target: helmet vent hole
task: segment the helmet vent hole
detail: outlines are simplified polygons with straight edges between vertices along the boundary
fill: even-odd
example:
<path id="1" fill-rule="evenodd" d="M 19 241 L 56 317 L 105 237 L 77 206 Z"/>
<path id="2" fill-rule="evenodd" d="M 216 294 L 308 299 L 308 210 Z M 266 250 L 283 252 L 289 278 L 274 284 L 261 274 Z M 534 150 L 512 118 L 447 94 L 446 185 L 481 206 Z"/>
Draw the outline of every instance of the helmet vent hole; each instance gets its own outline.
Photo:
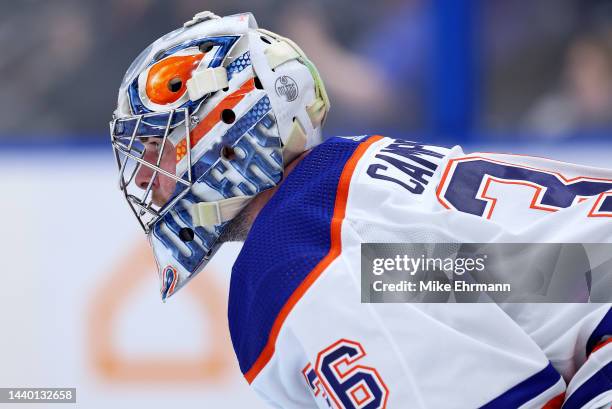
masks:
<path id="1" fill-rule="evenodd" d="M 229 109 L 224 109 L 221 114 L 221 120 L 227 124 L 231 124 L 235 121 L 236 117 L 236 116 L 233 110 Z"/>
<path id="2" fill-rule="evenodd" d="M 264 43 L 271 44 L 271 41 L 267 38 L 263 36 L 260 37 L 260 38 Z"/>
<path id="3" fill-rule="evenodd" d="M 227 145 L 222 148 L 221 153 L 222 157 L 227 160 L 232 160 L 236 158 L 236 153 L 234 149 L 230 146 L 227 146 Z"/>
<path id="4" fill-rule="evenodd" d="M 229 86 L 227 87 L 225 87 L 221 90 L 224 92 L 230 91 L 229 90 Z"/>
<path id="5" fill-rule="evenodd" d="M 190 228 L 185 227 L 179 230 L 179 238 L 184 242 L 190 242 L 194 240 L 194 231 Z"/>
<path id="6" fill-rule="evenodd" d="M 211 51 L 214 46 L 214 43 L 211 41 L 207 41 L 203 43 L 199 46 L 199 48 L 200 52 L 205 53 Z"/>
<path id="7" fill-rule="evenodd" d="M 174 93 L 178 92 L 182 87 L 182 81 L 180 78 L 176 77 L 169 80 L 167 85 L 169 90 Z"/>
<path id="8" fill-rule="evenodd" d="M 254 80 L 255 88 L 260 89 L 260 90 L 263 89 L 263 86 L 259 78 L 257 77 L 255 77 Z"/>

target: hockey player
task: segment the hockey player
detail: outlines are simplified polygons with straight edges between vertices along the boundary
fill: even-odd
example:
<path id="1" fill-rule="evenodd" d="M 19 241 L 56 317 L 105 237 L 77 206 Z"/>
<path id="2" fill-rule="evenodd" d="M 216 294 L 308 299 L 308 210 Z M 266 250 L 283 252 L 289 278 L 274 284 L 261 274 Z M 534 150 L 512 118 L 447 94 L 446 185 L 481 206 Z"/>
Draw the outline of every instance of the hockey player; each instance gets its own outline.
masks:
<path id="1" fill-rule="evenodd" d="M 111 126 L 112 141 L 120 172 L 120 188 L 149 238 L 159 269 L 162 299 L 169 297 L 201 271 L 223 241 L 247 239 L 232 271 L 228 316 L 233 345 L 246 380 L 271 406 L 286 408 L 561 408 L 609 408 L 612 401 L 612 347 L 607 341 L 612 329 L 612 315 L 608 304 L 361 304 L 360 299 L 360 244 L 367 242 L 609 242 L 612 238 L 612 171 L 523 156 L 490 153 L 466 154 L 458 147 L 449 149 L 379 136 L 322 139 L 320 131 L 330 104 L 318 71 L 294 42 L 258 27 L 250 13 L 224 17 L 205 12 L 147 47 L 129 68 L 120 89 L 118 104 Z"/>

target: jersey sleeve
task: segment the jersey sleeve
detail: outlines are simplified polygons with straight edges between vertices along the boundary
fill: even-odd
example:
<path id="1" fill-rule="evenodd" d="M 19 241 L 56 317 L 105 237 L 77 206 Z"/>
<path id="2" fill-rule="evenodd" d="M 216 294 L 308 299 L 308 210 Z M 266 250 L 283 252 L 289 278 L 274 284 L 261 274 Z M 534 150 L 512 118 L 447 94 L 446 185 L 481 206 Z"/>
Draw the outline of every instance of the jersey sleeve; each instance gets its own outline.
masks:
<path id="1" fill-rule="evenodd" d="M 543 345 L 543 349 L 551 356 L 560 356 L 563 349 L 569 352 L 574 352 L 571 359 L 565 366 L 566 377 L 570 378 L 566 393 L 564 408 L 592 408 L 609 407 L 612 401 L 612 312 L 608 305 L 601 305 L 597 308 L 593 308 L 574 320 L 572 327 L 563 333 L 559 334 L 557 340 L 550 345 Z M 589 306 L 583 306 L 581 310 L 586 310 Z M 564 363 L 560 362 L 559 367 L 563 367 Z"/>
<path id="2" fill-rule="evenodd" d="M 609 304 L 515 304 L 502 306 L 505 311 L 538 345 L 554 367 L 558 370 L 568 385 L 564 398 L 564 408 L 598 408 L 612 402 L 610 396 L 612 375 L 610 371 L 612 359 L 612 350 L 609 340 L 612 333 L 612 315 Z"/>
<path id="3" fill-rule="evenodd" d="M 481 305 L 444 305 L 422 304 L 391 305 L 358 303 L 359 287 L 351 274 L 352 264 L 340 256 L 300 300 L 283 326 L 277 339 L 277 353 L 260 374 L 263 382 L 254 382 L 264 394 L 266 389 L 274 388 L 273 396 L 295 396 L 296 385 L 286 385 L 283 393 L 278 392 L 282 380 L 293 379 L 307 389 L 320 407 L 326 407 L 326 400 L 333 407 L 349 408 L 372 407 L 404 407 L 406 402 L 412 402 L 414 408 L 449 407 L 463 408 L 468 407 L 502 408 L 515 407 L 542 407 L 562 394 L 565 388 L 563 379 L 532 339 L 495 304 Z"/>
<path id="4" fill-rule="evenodd" d="M 612 404 L 612 349 L 609 344 L 592 352 L 584 363 L 578 370 L 569 383 L 564 404 L 564 408 L 572 409 L 577 408 L 591 409 L 600 408 L 609 408 Z"/>

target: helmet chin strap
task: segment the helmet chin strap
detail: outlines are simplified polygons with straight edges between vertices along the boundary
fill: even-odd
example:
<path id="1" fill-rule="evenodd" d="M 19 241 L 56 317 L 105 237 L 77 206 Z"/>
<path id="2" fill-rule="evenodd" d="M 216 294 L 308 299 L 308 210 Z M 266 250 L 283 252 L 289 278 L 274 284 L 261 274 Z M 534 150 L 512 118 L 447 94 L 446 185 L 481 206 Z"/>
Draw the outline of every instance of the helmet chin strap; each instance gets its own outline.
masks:
<path id="1" fill-rule="evenodd" d="M 216 225 L 219 225 L 236 217 L 241 210 L 255 197 L 253 196 L 240 196 L 212 202 L 202 202 L 193 204 L 189 210 L 193 221 L 194 226 L 212 227 Z"/>

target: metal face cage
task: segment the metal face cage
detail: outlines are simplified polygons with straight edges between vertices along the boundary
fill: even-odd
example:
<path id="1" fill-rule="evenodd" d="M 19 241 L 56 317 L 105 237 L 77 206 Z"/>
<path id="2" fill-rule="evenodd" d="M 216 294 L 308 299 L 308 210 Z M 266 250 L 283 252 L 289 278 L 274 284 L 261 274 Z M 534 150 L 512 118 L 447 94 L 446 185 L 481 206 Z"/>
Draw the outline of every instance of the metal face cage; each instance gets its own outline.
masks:
<path id="1" fill-rule="evenodd" d="M 119 172 L 119 187 L 127 202 L 146 234 L 150 232 L 155 223 L 189 192 L 192 185 L 191 160 L 190 119 L 188 108 L 160 112 L 150 113 L 122 118 L 114 118 L 110 123 L 111 142 Z M 162 168 L 161 164 L 164 154 L 168 155 L 169 147 L 172 143 L 169 139 L 169 135 L 175 132 L 179 132 L 183 126 L 187 147 L 187 170 L 182 176 L 176 175 L 176 171 Z M 153 189 L 156 179 L 168 178 L 175 182 L 174 191 L 165 203 L 154 203 L 154 194 Z M 145 143 L 153 138 L 158 148 L 154 160 L 148 162 L 145 158 L 146 148 Z M 144 167 L 149 168 L 152 172 L 146 187 L 136 184 L 136 176 Z"/>

